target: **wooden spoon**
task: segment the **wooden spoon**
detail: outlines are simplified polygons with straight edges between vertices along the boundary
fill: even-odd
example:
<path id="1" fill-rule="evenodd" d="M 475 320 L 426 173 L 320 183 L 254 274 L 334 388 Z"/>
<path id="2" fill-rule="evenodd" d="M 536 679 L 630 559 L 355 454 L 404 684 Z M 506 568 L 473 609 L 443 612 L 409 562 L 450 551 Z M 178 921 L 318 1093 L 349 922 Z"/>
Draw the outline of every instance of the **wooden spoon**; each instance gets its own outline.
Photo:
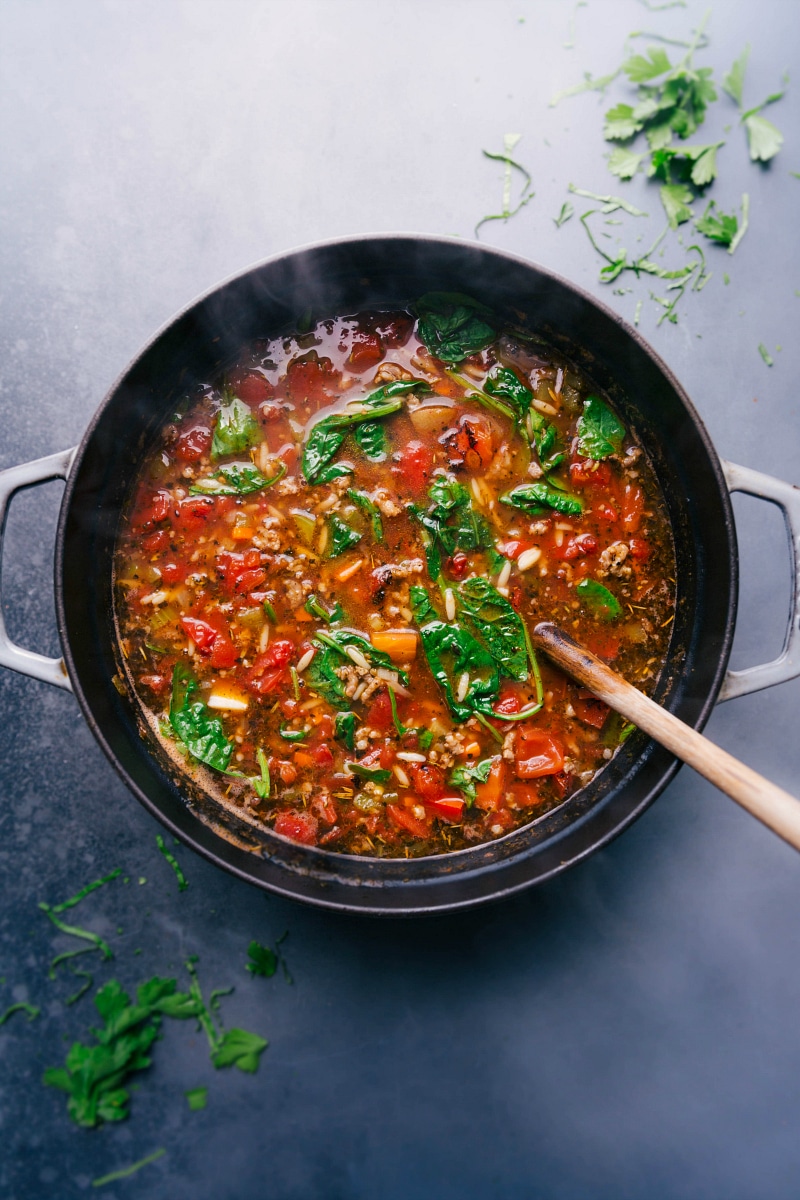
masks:
<path id="1" fill-rule="evenodd" d="M 800 802 L 719 747 L 646 696 L 554 624 L 545 621 L 536 625 L 531 634 L 533 644 L 547 654 L 558 667 L 705 777 L 796 849 L 800 850 Z"/>

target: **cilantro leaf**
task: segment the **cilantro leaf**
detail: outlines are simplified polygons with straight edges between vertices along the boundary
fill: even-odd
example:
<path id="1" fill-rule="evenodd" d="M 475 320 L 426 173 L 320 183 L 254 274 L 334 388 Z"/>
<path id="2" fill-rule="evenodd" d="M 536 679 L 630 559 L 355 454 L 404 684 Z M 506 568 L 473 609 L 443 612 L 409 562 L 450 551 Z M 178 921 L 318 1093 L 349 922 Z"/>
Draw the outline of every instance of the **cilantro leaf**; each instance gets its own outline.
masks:
<path id="1" fill-rule="evenodd" d="M 650 46 L 647 51 L 647 58 L 641 55 L 634 55 L 623 64 L 623 69 L 632 83 L 644 83 L 652 80 L 672 69 L 672 65 L 664 49 L 660 47 Z"/>
<path id="2" fill-rule="evenodd" d="M 566 200 L 562 205 L 559 213 L 557 217 L 553 219 L 558 229 L 574 215 L 574 206 Z"/>
<path id="3" fill-rule="evenodd" d="M 268 1045 L 268 1041 L 258 1035 L 236 1028 L 231 1028 L 223 1033 L 217 1047 L 211 1054 L 212 1063 L 217 1068 L 235 1066 L 247 1073 L 254 1073 L 258 1070 L 260 1056 Z"/>
<path id="4" fill-rule="evenodd" d="M 741 109 L 743 100 L 743 89 L 745 72 L 750 50 L 748 45 L 741 55 L 733 64 L 730 70 L 723 78 L 722 85 L 723 89 L 737 104 Z"/>
<path id="5" fill-rule="evenodd" d="M 767 162 L 777 155 L 783 144 L 784 139 L 782 135 L 772 122 L 761 116 L 754 114 L 744 118 L 744 125 L 747 133 L 750 159 L 754 161 Z"/>
<path id="6" fill-rule="evenodd" d="M 671 228 L 675 229 L 681 224 L 691 219 L 693 212 L 690 206 L 693 196 L 689 189 L 684 184 L 667 184 L 660 188 L 661 200 Z"/>
<path id="7" fill-rule="evenodd" d="M 608 160 L 609 172 L 621 179 L 628 180 L 634 177 L 646 155 L 642 153 L 638 154 L 625 147 L 620 146 L 613 150 Z"/>
<path id="8" fill-rule="evenodd" d="M 598 396 L 588 396 L 577 429 L 579 440 L 578 448 L 581 454 L 590 459 L 602 459 L 620 451 L 626 433 L 625 428 L 608 406 Z"/>
<path id="9" fill-rule="evenodd" d="M 248 947 L 248 961 L 246 965 L 246 970 L 255 976 L 270 978 L 275 974 L 278 964 L 278 955 L 271 947 L 260 944 L 257 940 L 252 940 Z"/>
<path id="10" fill-rule="evenodd" d="M 603 129 L 603 135 L 606 140 L 626 140 L 632 137 L 643 128 L 643 121 L 634 118 L 634 111 L 632 106 L 621 103 L 615 106 L 606 113 L 606 122 Z"/>
<path id="11" fill-rule="evenodd" d="M 188 1090 L 184 1093 L 191 1111 L 199 1111 L 205 1109 L 207 1104 L 207 1097 L 208 1089 L 204 1085 Z"/>
<path id="12" fill-rule="evenodd" d="M 717 216 L 715 202 L 711 200 L 702 216 L 694 222 L 697 230 L 711 240 L 724 246 L 730 246 L 738 230 L 738 221 L 735 214 L 726 215 L 720 209 Z"/>
<path id="13" fill-rule="evenodd" d="M 473 765 L 465 765 L 456 767 L 449 776 L 448 782 L 461 790 L 466 802 L 467 808 L 471 807 L 477 797 L 476 785 L 486 782 L 497 758 L 487 758 Z"/>
<path id="14" fill-rule="evenodd" d="M 235 397 L 230 397 L 225 393 L 226 403 L 221 406 L 217 414 L 211 448 L 211 458 L 215 459 L 233 453 L 240 453 L 249 449 L 261 441 L 261 429 L 247 404 Z"/>

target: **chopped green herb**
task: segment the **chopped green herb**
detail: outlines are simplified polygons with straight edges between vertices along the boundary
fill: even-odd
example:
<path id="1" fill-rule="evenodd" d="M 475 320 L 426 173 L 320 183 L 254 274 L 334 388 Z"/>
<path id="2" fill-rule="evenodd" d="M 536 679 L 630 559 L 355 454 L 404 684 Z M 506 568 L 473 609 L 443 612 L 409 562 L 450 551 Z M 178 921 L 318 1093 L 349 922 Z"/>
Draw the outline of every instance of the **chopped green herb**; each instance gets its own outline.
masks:
<path id="1" fill-rule="evenodd" d="M 355 734 L 357 723 L 356 715 L 351 711 L 344 711 L 342 712 L 337 712 L 334 721 L 334 737 L 339 741 L 343 743 L 350 752 L 354 752 L 355 748 Z"/>
<path id="2" fill-rule="evenodd" d="M 90 990 L 94 983 L 93 977 L 89 972 L 72 969 L 72 974 L 78 978 L 83 978 L 84 982 L 77 991 L 66 998 L 64 1002 L 65 1006 L 70 1006 L 79 1000 L 86 992 Z"/>
<path id="3" fill-rule="evenodd" d="M 766 347 L 763 343 L 759 343 L 758 350 L 763 360 L 768 367 L 772 367 L 774 365 L 774 361 L 770 355 Z"/>
<path id="4" fill-rule="evenodd" d="M 783 136 L 773 123 L 755 112 L 742 118 L 748 138 L 749 155 L 752 161 L 767 162 L 777 155 L 781 148 L 784 140 Z"/>
<path id="5" fill-rule="evenodd" d="M 267 599 L 263 603 L 264 610 L 268 618 L 273 624 L 277 624 L 277 616 L 273 606 Z"/>
<path id="6" fill-rule="evenodd" d="M 62 900 L 60 904 L 52 904 L 50 911 L 56 913 L 61 913 L 69 908 L 73 908 L 93 892 L 107 883 L 111 883 L 111 879 L 117 879 L 122 873 L 122 867 L 115 867 L 113 871 L 109 871 L 108 875 L 104 875 L 102 879 L 95 879 L 94 883 L 89 883 L 73 896 L 70 896 L 69 900 Z"/>
<path id="7" fill-rule="evenodd" d="M 255 1073 L 258 1069 L 260 1056 L 268 1045 L 268 1041 L 260 1036 L 238 1028 L 231 1028 L 223 1033 L 216 1048 L 211 1055 L 213 1065 L 218 1069 L 233 1066 L 246 1073 Z"/>
<path id="8" fill-rule="evenodd" d="M 248 961 L 246 965 L 246 970 L 255 976 L 272 977 L 277 969 L 279 958 L 277 953 L 271 948 L 260 943 L 253 939 L 248 946 Z"/>
<path id="9" fill-rule="evenodd" d="M 557 217 L 553 219 L 558 229 L 569 220 L 574 214 L 574 207 L 569 201 L 565 201 L 562 205 L 559 213 Z"/>
<path id="10" fill-rule="evenodd" d="M 364 511 L 371 521 L 373 539 L 379 543 L 383 541 L 383 528 L 380 510 L 365 492 L 351 488 L 346 493 L 349 499 Z"/>
<path id="11" fill-rule="evenodd" d="M 270 796 L 271 784 L 269 767 L 267 758 L 262 748 L 258 747 L 256 754 L 257 763 L 260 771 L 260 777 L 251 778 L 250 783 L 256 793 L 260 799 L 266 799 Z"/>
<path id="12" fill-rule="evenodd" d="M 434 739 L 434 735 L 432 731 L 428 729 L 416 729 L 417 736 L 420 747 L 423 751 L 429 750 L 433 743 Z"/>
<path id="13" fill-rule="evenodd" d="M 615 596 L 603 585 L 594 580 L 588 579 L 582 579 L 575 587 L 575 593 L 590 611 L 601 620 L 607 622 L 617 619 L 622 613 L 622 608 Z"/>
<path id="14" fill-rule="evenodd" d="M 107 943 L 98 935 L 76 926 L 72 926 L 62 922 L 51 907 L 44 902 L 40 902 L 38 906 L 59 931 L 91 943 L 93 948 L 99 950 L 103 959 L 108 960 L 114 957 Z M 59 956 L 59 962 L 67 956 Z M 54 964 L 50 964 L 52 969 Z"/>
<path id="15" fill-rule="evenodd" d="M 304 606 L 306 612 L 310 615 L 324 621 L 328 624 L 339 622 L 344 618 L 344 613 L 341 607 L 337 602 L 331 610 L 328 610 L 320 601 L 315 594 L 311 594 L 307 599 Z"/>
<path id="16" fill-rule="evenodd" d="M 176 858 L 165 844 L 163 836 L 159 834 L 156 838 L 157 845 L 162 854 L 171 867 L 176 877 L 179 891 L 185 891 L 188 887 L 188 883 L 180 866 Z"/>
<path id="17" fill-rule="evenodd" d="M 690 205 L 693 198 L 692 194 L 686 186 L 682 184 L 675 185 L 665 185 L 660 188 L 661 200 L 671 228 L 675 229 L 681 224 L 691 219 L 693 215 Z"/>
<path id="18" fill-rule="evenodd" d="M 0 1017 L 0 1026 L 4 1025 L 14 1013 L 20 1011 L 25 1012 L 29 1023 L 35 1019 L 40 1015 L 41 1009 L 26 1002 L 17 1002 L 10 1005 Z"/>
<path id="19" fill-rule="evenodd" d="M 501 213 L 485 215 L 474 228 L 476 237 L 481 226 L 489 221 L 500 220 L 506 221 L 518 212 L 534 198 L 535 193 L 531 190 L 532 180 L 529 172 L 518 162 L 511 157 L 511 153 L 523 135 L 506 133 L 503 140 L 504 148 L 501 154 L 483 151 L 484 157 L 501 162 L 505 165 L 504 175 Z M 511 205 L 512 174 L 513 169 L 523 175 L 523 185 L 518 202 L 512 210 Z"/>
<path id="20" fill-rule="evenodd" d="M 473 765 L 465 765 L 456 767 L 451 773 L 448 782 L 462 791 L 468 808 L 472 806 L 476 798 L 476 790 L 477 784 L 486 782 L 496 758 L 487 758 Z"/>
<path id="21" fill-rule="evenodd" d="M 345 772 L 357 776 L 362 779 L 379 783 L 383 783 L 387 782 L 391 779 L 392 771 L 378 767 L 367 766 L 355 760 L 347 760 L 345 763 Z"/>
<path id="22" fill-rule="evenodd" d="M 119 1169 L 106 1175 L 93 1180 L 91 1186 L 96 1187 L 106 1186 L 106 1184 L 130 1177 L 144 1167 L 158 1160 L 166 1154 L 165 1148 L 159 1148 L 151 1154 L 131 1165 L 127 1167 Z"/>
<path id="23" fill-rule="evenodd" d="M 578 188 L 569 183 L 569 191 L 574 194 L 600 202 L 603 206 L 600 211 L 605 214 L 609 214 L 621 209 L 636 217 L 648 217 L 647 213 L 637 208 L 623 199 L 612 195 L 604 195 Z"/>
<path id="24" fill-rule="evenodd" d="M 643 160 L 648 156 L 644 153 L 636 153 L 625 147 L 615 147 L 609 158 L 608 165 L 611 173 L 621 179 L 628 180 L 635 176 Z"/>
<path id="25" fill-rule="evenodd" d="M 195 1088 L 187 1090 L 185 1094 L 190 1111 L 199 1111 L 205 1109 L 207 1105 L 207 1100 L 208 1088 L 204 1086 L 200 1086 Z"/>

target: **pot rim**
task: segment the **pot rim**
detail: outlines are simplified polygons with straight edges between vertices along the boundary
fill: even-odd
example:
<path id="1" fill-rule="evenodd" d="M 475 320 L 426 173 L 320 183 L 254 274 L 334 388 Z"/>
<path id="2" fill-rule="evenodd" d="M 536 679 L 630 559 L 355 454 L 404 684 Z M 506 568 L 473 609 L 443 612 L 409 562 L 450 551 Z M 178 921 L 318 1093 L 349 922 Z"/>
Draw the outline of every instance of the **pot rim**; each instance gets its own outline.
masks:
<path id="1" fill-rule="evenodd" d="M 706 695 L 691 723 L 700 731 L 709 719 L 723 682 L 732 646 L 738 598 L 738 555 L 732 506 L 720 459 L 703 421 L 677 377 L 641 333 L 602 301 L 556 272 L 522 256 L 469 239 L 409 232 L 381 232 L 343 236 L 308 243 L 275 253 L 229 275 L 193 298 L 157 329 L 114 380 L 93 415 L 74 454 L 60 510 L 56 537 L 54 581 L 57 620 L 65 664 L 76 697 L 91 731 L 119 775 L 141 803 L 169 831 L 209 861 L 244 880 L 269 891 L 329 909 L 378 916 L 422 915 L 469 908 L 492 899 L 503 899 L 534 884 L 543 883 L 607 845 L 642 815 L 676 774 L 682 763 L 673 758 L 663 769 L 657 782 L 627 814 L 581 849 L 556 862 L 535 876 L 461 900 L 442 897 L 443 903 L 391 907 L 365 902 L 371 894 L 384 895 L 384 888 L 345 881 L 346 898 L 301 895 L 290 887 L 262 879 L 215 851 L 223 839 L 185 807 L 195 826 L 193 833 L 171 819 L 126 770 L 110 744 L 85 693 L 69 636 L 64 584 L 66 527 L 82 464 L 104 413 L 133 369 L 164 336 L 203 303 L 252 274 L 305 254 L 378 242 L 418 244 L 476 251 L 540 274 L 600 312 L 640 349 L 677 395 L 702 444 L 713 474 L 722 507 L 728 557 L 727 611 L 715 670 L 705 688 Z M 409 861 L 420 864 L 463 861 L 478 848 L 466 848 L 445 854 L 422 856 Z M 351 862 L 354 856 L 313 847 L 302 848 L 329 867 Z M 592 818 L 592 808 L 546 842 L 554 847 Z M 490 844 L 497 847 L 520 831 L 513 831 Z M 372 864 L 395 861 L 357 856 Z M 248 851 L 245 859 L 252 861 L 254 856 Z"/>

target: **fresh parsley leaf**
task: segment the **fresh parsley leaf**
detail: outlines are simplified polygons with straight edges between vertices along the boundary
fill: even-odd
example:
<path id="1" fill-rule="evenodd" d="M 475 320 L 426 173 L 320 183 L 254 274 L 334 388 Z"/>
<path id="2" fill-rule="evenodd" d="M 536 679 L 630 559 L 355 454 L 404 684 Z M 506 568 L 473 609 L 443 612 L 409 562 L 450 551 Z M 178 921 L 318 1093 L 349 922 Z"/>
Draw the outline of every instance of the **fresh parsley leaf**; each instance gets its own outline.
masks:
<path id="1" fill-rule="evenodd" d="M 258 1035 L 236 1028 L 231 1028 L 223 1033 L 216 1048 L 211 1055 L 212 1064 L 217 1068 L 235 1066 L 247 1073 L 255 1073 L 258 1069 L 260 1056 L 268 1045 L 268 1041 Z"/>
<path id="2" fill-rule="evenodd" d="M 417 300 L 416 308 L 419 318 L 417 333 L 431 354 L 448 364 L 455 365 L 465 358 L 486 348 L 495 339 L 495 329 L 483 318 L 491 315 L 491 310 L 472 298 L 459 293 L 431 292 Z"/>
<path id="3" fill-rule="evenodd" d="M 216 459 L 230 454 L 244 452 L 261 441 L 261 433 L 259 425 L 248 406 L 236 397 L 229 398 L 226 392 L 225 397 L 227 402 L 221 406 L 217 414 L 211 448 L 211 458 Z"/>
<path id="4" fill-rule="evenodd" d="M 681 224 L 691 219 L 693 215 L 690 205 L 693 198 L 692 194 L 686 186 L 682 184 L 665 185 L 660 188 L 661 200 L 671 228 L 675 229 Z"/>
<path id="5" fill-rule="evenodd" d="M 520 485 L 499 497 L 501 502 L 524 511 L 539 514 L 549 508 L 570 515 L 580 515 L 583 511 L 582 501 L 576 496 L 552 485 L 543 479 L 533 483 Z"/>
<path id="6" fill-rule="evenodd" d="M 646 155 L 642 153 L 636 153 L 626 147 L 619 146 L 614 149 L 609 157 L 608 164 L 610 172 L 621 179 L 628 180 L 634 177 Z"/>
<path id="7" fill-rule="evenodd" d="M 777 155 L 783 144 L 784 138 L 774 124 L 760 115 L 755 114 L 745 117 L 743 121 L 747 134 L 750 158 L 753 161 L 767 162 Z"/>
<path id="8" fill-rule="evenodd" d="M 577 431 L 579 436 L 578 450 L 585 457 L 598 460 L 620 452 L 626 432 L 625 428 L 608 406 L 598 396 L 589 396 L 584 405 L 583 413 L 578 423 Z"/>
<path id="9" fill-rule="evenodd" d="M 735 101 L 739 108 L 742 108 L 744 79 L 750 49 L 748 45 L 743 52 L 733 64 L 729 72 L 723 77 L 722 86 L 724 91 Z"/>
<path id="10" fill-rule="evenodd" d="M 267 977 L 273 977 L 278 967 L 279 958 L 277 953 L 271 948 L 260 943 L 253 939 L 248 946 L 248 961 L 245 969 L 254 976 Z"/>
<path id="11" fill-rule="evenodd" d="M 501 675 L 519 681 L 524 681 L 528 675 L 527 653 L 523 621 L 510 603 L 486 578 L 475 577 L 465 581 L 457 590 L 459 614 L 472 633 L 481 640 L 492 657 Z"/>
<path id="12" fill-rule="evenodd" d="M 606 113 L 606 122 L 603 129 L 603 135 L 606 140 L 627 140 L 643 129 L 643 122 L 634 118 L 634 110 L 632 106 L 620 102 Z"/>
<path id="13" fill-rule="evenodd" d="M 672 64 L 663 48 L 651 46 L 647 51 L 647 57 L 640 55 L 633 56 L 623 63 L 623 69 L 632 83 L 642 83 L 649 82 L 672 69 Z"/>
<path id="14" fill-rule="evenodd" d="M 724 246 L 730 246 L 738 230 L 738 221 L 735 214 L 727 215 L 720 210 L 717 215 L 715 202 L 711 199 L 702 217 L 695 221 L 697 230 L 711 240 Z"/>
<path id="15" fill-rule="evenodd" d="M 473 765 L 465 765 L 456 767 L 451 773 L 448 782 L 461 790 L 466 802 L 467 808 L 471 807 L 477 797 L 477 784 L 486 782 L 496 758 L 487 758 Z"/>
<path id="16" fill-rule="evenodd" d="M 569 201 L 565 201 L 562 205 L 559 213 L 557 217 L 553 219 L 557 228 L 559 228 L 574 215 L 574 207 Z"/>
<path id="17" fill-rule="evenodd" d="M 190 494 L 230 496 L 244 496 L 263 490 L 282 479 L 287 470 L 285 463 L 279 461 L 275 474 L 271 477 L 266 477 L 253 463 L 247 462 L 232 463 L 221 465 L 213 477 L 199 480 L 189 488 Z"/>
<path id="18" fill-rule="evenodd" d="M 206 1109 L 208 1088 L 204 1086 L 200 1086 L 189 1090 L 184 1093 L 191 1111 L 198 1111 Z"/>
<path id="19" fill-rule="evenodd" d="M 199 761 L 220 771 L 227 770 L 233 751 L 233 745 L 225 736 L 221 721 L 217 718 L 210 718 L 207 706 L 201 701 L 191 699 L 198 690 L 197 682 L 184 664 L 178 662 L 173 669 L 172 692 L 169 713 L 169 722 L 175 734 L 186 746 L 190 754 Z"/>
<path id="20" fill-rule="evenodd" d="M 330 558 L 338 557 L 350 550 L 361 541 L 362 535 L 348 525 L 334 513 L 329 519 L 330 541 L 330 547 L 328 554 Z"/>
<path id="21" fill-rule="evenodd" d="M 622 607 L 614 595 L 603 585 L 594 580 L 588 579 L 582 579 L 575 587 L 575 593 L 590 612 L 601 620 L 607 622 L 617 619 L 622 613 Z"/>

